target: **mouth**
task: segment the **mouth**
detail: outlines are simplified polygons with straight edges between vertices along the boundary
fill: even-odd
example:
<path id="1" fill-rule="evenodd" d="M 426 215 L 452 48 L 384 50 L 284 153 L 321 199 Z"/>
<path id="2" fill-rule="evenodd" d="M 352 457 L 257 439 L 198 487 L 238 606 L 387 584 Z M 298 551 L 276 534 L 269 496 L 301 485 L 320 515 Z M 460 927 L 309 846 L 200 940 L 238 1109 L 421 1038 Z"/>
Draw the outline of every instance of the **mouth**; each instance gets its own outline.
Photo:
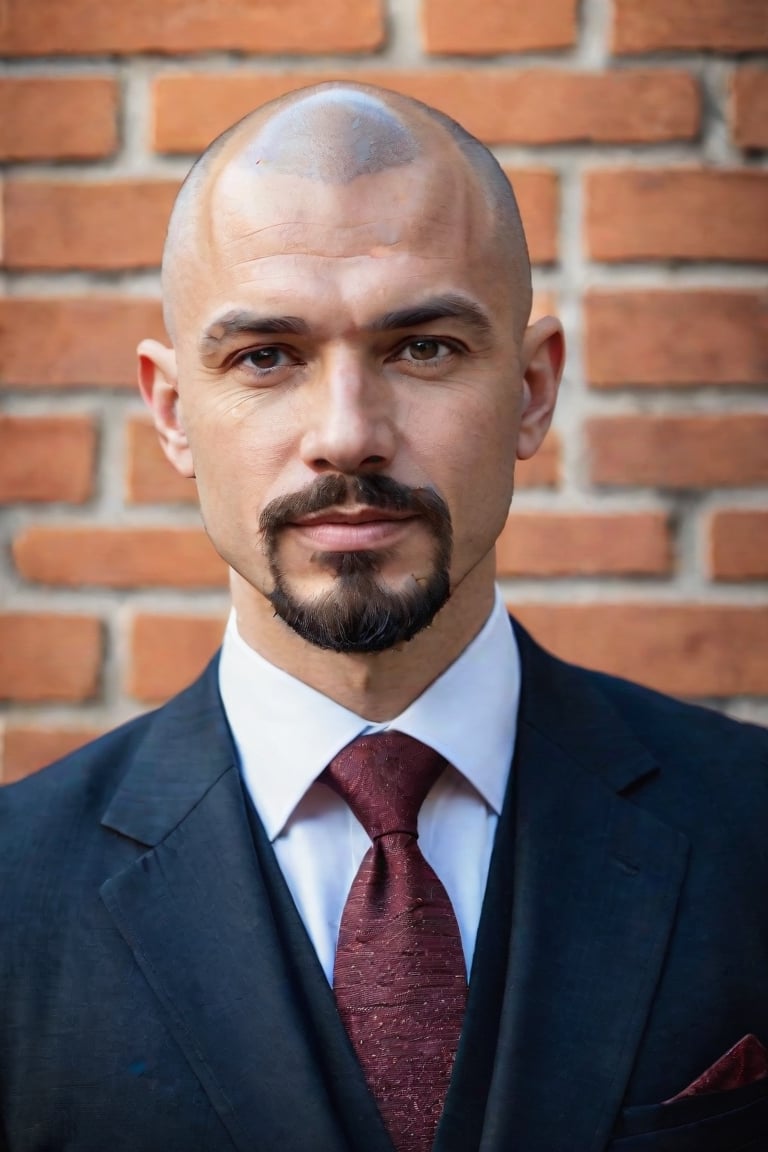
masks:
<path id="1" fill-rule="evenodd" d="M 286 527 L 297 532 L 315 547 L 324 551 L 352 551 L 386 546 L 390 546 L 403 531 L 405 524 L 418 518 L 413 512 L 391 510 L 367 506 L 328 509 L 289 521 Z"/>

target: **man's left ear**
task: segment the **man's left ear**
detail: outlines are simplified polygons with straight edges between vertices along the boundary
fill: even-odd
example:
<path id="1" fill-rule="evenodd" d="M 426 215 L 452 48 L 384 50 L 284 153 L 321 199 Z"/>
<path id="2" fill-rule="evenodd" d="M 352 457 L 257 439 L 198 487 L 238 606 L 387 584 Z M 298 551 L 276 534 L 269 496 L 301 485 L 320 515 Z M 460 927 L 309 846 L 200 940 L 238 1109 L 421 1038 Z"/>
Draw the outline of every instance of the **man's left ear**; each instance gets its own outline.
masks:
<path id="1" fill-rule="evenodd" d="M 549 428 L 554 411 L 564 362 L 565 346 L 563 330 L 559 320 L 551 316 L 546 316 L 529 325 L 523 337 L 521 352 L 523 375 L 523 396 L 517 447 L 517 457 L 523 461 L 534 455 L 540 446 Z"/>

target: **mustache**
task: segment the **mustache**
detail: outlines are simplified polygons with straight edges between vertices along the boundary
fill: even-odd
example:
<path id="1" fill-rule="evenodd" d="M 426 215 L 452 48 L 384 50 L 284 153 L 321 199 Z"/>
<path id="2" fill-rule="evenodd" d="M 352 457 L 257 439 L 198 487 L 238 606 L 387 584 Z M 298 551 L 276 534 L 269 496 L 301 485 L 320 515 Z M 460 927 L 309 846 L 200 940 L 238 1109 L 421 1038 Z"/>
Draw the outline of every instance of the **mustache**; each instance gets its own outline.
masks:
<path id="1" fill-rule="evenodd" d="M 451 518 L 447 504 L 435 490 L 429 487 L 413 488 L 384 475 L 345 476 L 339 473 L 321 477 L 301 491 L 276 498 L 265 507 L 259 518 L 259 529 L 266 539 L 273 539 L 279 530 L 294 520 L 350 503 L 355 503 L 399 513 L 412 513 L 425 519 L 436 535 L 450 541 L 452 534 Z"/>

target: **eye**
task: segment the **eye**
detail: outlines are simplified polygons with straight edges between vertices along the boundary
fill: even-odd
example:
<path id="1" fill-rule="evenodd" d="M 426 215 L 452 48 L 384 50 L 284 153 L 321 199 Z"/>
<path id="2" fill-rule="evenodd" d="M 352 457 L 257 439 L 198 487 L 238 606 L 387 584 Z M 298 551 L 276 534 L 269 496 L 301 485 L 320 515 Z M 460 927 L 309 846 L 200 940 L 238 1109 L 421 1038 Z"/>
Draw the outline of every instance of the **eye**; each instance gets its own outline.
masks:
<path id="1" fill-rule="evenodd" d="M 265 346 L 260 348 L 248 350 L 235 359 L 235 365 L 243 365 L 248 368 L 254 368 L 260 371 L 267 371 L 282 368 L 295 362 L 286 350 L 276 346 Z"/>
<path id="2" fill-rule="evenodd" d="M 430 337 L 423 337 L 410 340 L 399 349 L 398 358 L 419 362 L 434 362 L 445 359 L 454 353 L 456 349 L 444 341 Z"/>

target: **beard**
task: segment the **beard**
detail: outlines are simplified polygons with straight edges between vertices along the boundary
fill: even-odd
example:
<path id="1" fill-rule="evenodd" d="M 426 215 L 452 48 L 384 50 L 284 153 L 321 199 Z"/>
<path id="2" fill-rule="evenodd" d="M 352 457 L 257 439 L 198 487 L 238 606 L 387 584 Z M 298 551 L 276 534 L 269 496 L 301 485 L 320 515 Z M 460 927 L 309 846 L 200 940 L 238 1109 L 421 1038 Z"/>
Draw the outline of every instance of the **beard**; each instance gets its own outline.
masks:
<path id="1" fill-rule="evenodd" d="M 428 488 L 413 489 L 381 475 L 351 477 L 335 475 L 323 477 L 304 491 L 276 499 L 264 509 L 259 521 L 274 587 L 268 596 L 276 614 L 303 639 L 319 648 L 341 653 L 377 653 L 408 641 L 430 624 L 451 595 L 449 575 L 452 547 L 452 529 L 449 509 L 439 494 Z M 380 575 L 382 565 L 392 554 L 386 550 L 315 552 L 311 561 L 334 575 L 331 588 L 319 596 L 303 600 L 294 594 L 278 559 L 280 530 L 296 519 L 350 502 L 422 517 L 433 539 L 433 553 L 428 574 L 421 579 L 411 575 L 400 589 L 389 588 Z"/>

